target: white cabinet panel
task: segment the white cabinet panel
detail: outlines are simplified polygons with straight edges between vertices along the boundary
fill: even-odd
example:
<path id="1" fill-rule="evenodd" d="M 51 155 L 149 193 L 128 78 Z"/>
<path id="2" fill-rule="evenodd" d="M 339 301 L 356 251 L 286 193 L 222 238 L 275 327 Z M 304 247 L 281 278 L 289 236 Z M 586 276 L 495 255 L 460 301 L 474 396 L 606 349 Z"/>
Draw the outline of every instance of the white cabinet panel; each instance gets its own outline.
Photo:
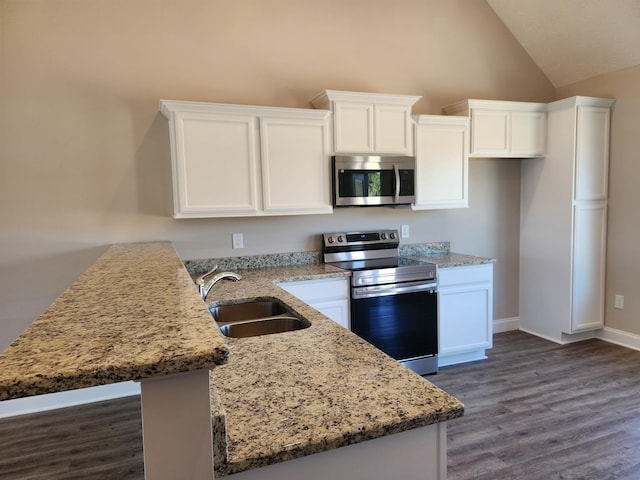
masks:
<path id="1" fill-rule="evenodd" d="M 610 111 L 609 107 L 599 107 L 579 106 L 578 111 L 576 154 L 575 200 L 579 201 L 586 200 L 599 200 L 607 197 L 608 172 L 609 144 L 609 131 Z"/>
<path id="2" fill-rule="evenodd" d="M 469 138 L 468 118 L 462 117 L 421 115 L 414 117 L 415 123 L 416 190 L 416 200 L 413 209 L 464 208 L 468 207 L 468 151 Z"/>
<path id="3" fill-rule="evenodd" d="M 325 90 L 310 101 L 315 108 L 329 109 L 333 112 L 334 122 L 333 136 L 334 140 L 333 152 L 337 154 L 363 154 L 367 153 L 380 154 L 413 155 L 413 132 L 411 120 L 411 107 L 421 97 L 417 96 L 395 95 Z"/>
<path id="4" fill-rule="evenodd" d="M 282 288 L 327 316 L 346 329 L 350 329 L 350 307 L 349 282 L 347 277 L 343 278 L 332 278 L 316 279 L 300 281 L 284 282 L 277 284 Z"/>
<path id="5" fill-rule="evenodd" d="M 374 151 L 378 153 L 400 153 L 413 154 L 411 115 L 411 106 L 401 105 L 403 106 L 380 104 L 374 105 L 374 120 L 375 124 L 374 133 Z"/>
<path id="6" fill-rule="evenodd" d="M 471 119 L 471 126 L 472 136 L 471 153 L 474 155 L 505 155 L 509 153 L 509 113 L 505 111 L 483 110 L 472 110 Z"/>
<path id="7" fill-rule="evenodd" d="M 448 289 L 440 293 L 439 301 L 441 310 L 443 314 L 443 326 L 441 330 L 439 350 L 441 355 L 464 352 L 470 349 L 483 349 L 491 345 L 489 322 L 487 322 L 488 290 L 485 286 L 473 288 L 463 287 L 455 289 Z"/>
<path id="8" fill-rule="evenodd" d="M 601 328 L 604 323 L 604 298 L 605 260 L 606 224 L 606 202 L 597 202 L 599 203 L 578 205 L 574 207 L 574 214 L 572 288 L 571 332 Z"/>
<path id="9" fill-rule="evenodd" d="M 546 149 L 546 104 L 542 103 L 483 100 L 470 99 L 459 102 L 443 109 L 448 115 L 460 115 L 470 117 L 471 143 L 470 155 L 474 157 L 517 158 L 540 157 L 544 156 Z"/>
<path id="10" fill-rule="evenodd" d="M 257 212 L 256 143 L 254 118 L 250 116 L 239 116 L 231 119 L 216 115 L 206 115 L 194 113 L 182 113 L 175 116 L 175 132 L 177 148 L 173 155 L 174 187 L 174 205 L 175 211 L 185 215 L 193 215 L 221 212 L 252 213 Z M 222 168 L 219 158 L 227 158 L 226 171 Z"/>
<path id="11" fill-rule="evenodd" d="M 318 119 L 284 118 L 260 117 L 262 172 L 265 211 L 274 213 L 295 211 L 299 213 L 303 211 L 323 213 L 331 213 L 331 183 L 329 163 L 329 126 L 324 118 Z"/>
<path id="12" fill-rule="evenodd" d="M 161 111 L 169 119 L 174 197 L 174 217 L 179 218 L 297 214 L 331 213 L 330 146 L 330 112 L 321 110 L 217 104 L 198 102 L 184 102 L 163 100 L 160 104 Z"/>
<path id="13" fill-rule="evenodd" d="M 516 111 L 510 112 L 510 146 L 509 150 L 512 155 L 516 157 L 525 157 L 532 156 L 539 157 L 544 156 L 546 149 L 546 112 Z"/>
<path id="14" fill-rule="evenodd" d="M 482 359 L 486 358 L 485 350 L 492 347 L 493 327 L 493 264 L 475 265 L 438 269 L 438 328 L 439 345 L 438 362 L 439 366 L 443 366 Z"/>
<path id="15" fill-rule="evenodd" d="M 350 329 L 349 313 L 350 309 L 350 304 L 349 299 L 336 299 L 338 300 L 315 301 L 312 306 L 323 314 L 331 319 L 346 329 Z"/>
<path id="16" fill-rule="evenodd" d="M 373 128 L 374 122 L 373 116 L 374 116 L 373 104 L 366 104 L 343 102 L 335 105 L 334 118 L 335 152 L 357 152 L 368 153 L 374 151 L 374 132 Z"/>
<path id="17" fill-rule="evenodd" d="M 585 97 L 573 97 L 548 104 L 548 149 L 545 159 L 522 165 L 520 296 L 520 323 L 523 330 L 560 343 L 572 342 L 595 336 L 597 330 L 604 326 L 604 290 L 606 247 L 607 176 L 609 152 L 609 119 L 613 100 Z"/>

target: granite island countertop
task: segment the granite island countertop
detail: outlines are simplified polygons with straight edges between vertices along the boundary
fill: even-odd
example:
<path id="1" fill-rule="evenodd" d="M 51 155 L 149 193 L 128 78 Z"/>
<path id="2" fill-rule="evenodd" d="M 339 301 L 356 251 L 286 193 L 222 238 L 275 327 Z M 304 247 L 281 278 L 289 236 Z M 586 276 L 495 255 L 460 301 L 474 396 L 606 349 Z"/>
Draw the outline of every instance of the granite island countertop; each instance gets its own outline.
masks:
<path id="1" fill-rule="evenodd" d="M 228 354 L 227 346 L 198 295 L 191 278 L 169 242 L 113 245 L 88 269 L 74 283 L 0 355 L 0 401 L 9 399 L 166 375 L 192 370 L 209 369 L 226 362 Z"/>
<path id="2" fill-rule="evenodd" d="M 276 297 L 312 324 L 304 330 L 244 339 L 223 338 L 199 296 L 191 278 L 169 243 L 114 245 L 42 314 L 21 336 L 0 355 L 0 400 L 210 368 L 216 474 L 223 476 L 457 418 L 464 413 L 462 403 L 282 289 L 276 282 L 324 278 L 345 278 L 349 273 L 331 266 L 319 264 L 244 270 L 241 282 L 222 281 L 214 286 L 208 302 L 239 302 L 262 297 Z"/>
<path id="3" fill-rule="evenodd" d="M 322 264 L 237 271 L 244 276 L 240 282 L 221 281 L 213 287 L 208 300 L 211 304 L 241 301 L 265 297 L 278 298 L 311 322 L 311 327 L 297 331 L 251 338 L 227 339 L 229 350 L 229 363 L 211 371 L 212 405 L 219 405 L 218 416 L 214 415 L 214 424 L 221 425 L 223 416 L 226 439 L 214 433 L 214 451 L 226 459 L 216 458 L 216 474 L 222 476 L 348 445 L 452 419 L 462 415 L 464 407 L 459 401 L 334 322 L 278 286 L 277 282 L 342 277 L 350 273 Z"/>

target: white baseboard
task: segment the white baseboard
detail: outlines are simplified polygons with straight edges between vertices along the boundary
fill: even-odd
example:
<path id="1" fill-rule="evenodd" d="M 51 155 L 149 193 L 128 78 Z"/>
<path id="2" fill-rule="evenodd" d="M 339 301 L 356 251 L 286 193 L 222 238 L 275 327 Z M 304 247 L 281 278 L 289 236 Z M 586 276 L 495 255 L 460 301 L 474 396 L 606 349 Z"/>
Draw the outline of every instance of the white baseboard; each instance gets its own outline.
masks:
<path id="1" fill-rule="evenodd" d="M 599 333 L 598 337 L 605 341 L 626 347 L 631 349 L 640 351 L 640 335 L 635 334 L 608 327 L 605 326 Z"/>
<path id="2" fill-rule="evenodd" d="M 81 389 L 9 400 L 0 402 L 0 418 L 3 418 L 26 414 L 39 412 L 106 400 L 140 394 L 140 385 L 136 382 L 131 381 Z"/>
<path id="3" fill-rule="evenodd" d="M 511 317 L 513 318 L 497 319 L 493 321 L 493 333 L 499 333 L 516 330 L 520 330 L 520 321 L 519 317 Z"/>

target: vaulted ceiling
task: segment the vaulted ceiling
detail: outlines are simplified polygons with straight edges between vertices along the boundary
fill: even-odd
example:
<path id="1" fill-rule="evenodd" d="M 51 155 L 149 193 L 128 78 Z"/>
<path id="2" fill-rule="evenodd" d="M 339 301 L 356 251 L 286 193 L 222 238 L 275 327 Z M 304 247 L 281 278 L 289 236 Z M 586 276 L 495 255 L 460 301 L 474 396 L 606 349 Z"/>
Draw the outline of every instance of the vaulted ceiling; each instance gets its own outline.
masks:
<path id="1" fill-rule="evenodd" d="M 599 75 L 612 72 L 640 64 L 640 0 L 486 0 L 491 7 L 556 88 L 564 86 Z"/>

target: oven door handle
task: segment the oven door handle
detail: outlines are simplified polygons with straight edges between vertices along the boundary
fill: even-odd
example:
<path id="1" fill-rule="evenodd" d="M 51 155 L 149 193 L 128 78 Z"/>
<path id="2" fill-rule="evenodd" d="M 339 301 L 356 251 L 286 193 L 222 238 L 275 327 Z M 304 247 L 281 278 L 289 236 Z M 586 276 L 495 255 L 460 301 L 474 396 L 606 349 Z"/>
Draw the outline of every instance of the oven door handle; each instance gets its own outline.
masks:
<path id="1" fill-rule="evenodd" d="M 378 285 L 374 286 L 360 287 L 352 289 L 352 299 L 358 299 L 376 297 L 389 295 L 402 294 L 428 291 L 430 293 L 436 293 L 437 287 L 437 283 L 411 282 L 410 283 L 400 284 Z"/>
<path id="2" fill-rule="evenodd" d="M 401 186 L 400 177 L 398 166 L 399 165 L 395 164 L 392 166 L 394 167 L 395 179 L 395 203 L 399 203 L 400 190 Z"/>

